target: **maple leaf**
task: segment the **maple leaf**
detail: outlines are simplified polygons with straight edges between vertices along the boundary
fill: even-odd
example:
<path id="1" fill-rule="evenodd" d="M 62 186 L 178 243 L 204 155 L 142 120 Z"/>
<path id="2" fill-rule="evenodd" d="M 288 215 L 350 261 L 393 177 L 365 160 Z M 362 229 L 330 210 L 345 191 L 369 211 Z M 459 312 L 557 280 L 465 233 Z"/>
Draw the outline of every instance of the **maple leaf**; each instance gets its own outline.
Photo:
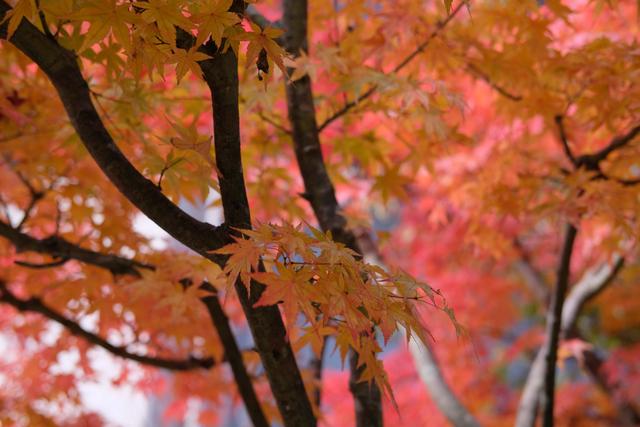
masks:
<path id="1" fill-rule="evenodd" d="M 152 80 L 156 70 L 163 80 L 164 78 L 164 67 L 168 60 L 174 54 L 174 50 L 167 44 L 147 43 L 143 37 L 136 37 L 134 41 L 133 53 L 129 56 L 129 60 L 133 63 L 133 67 L 135 71 L 135 75 L 141 75 L 143 67 L 147 69 L 149 79 Z"/>
<path id="2" fill-rule="evenodd" d="M 227 283 L 230 287 L 236 282 L 239 276 L 244 285 L 249 289 L 252 270 L 257 271 L 259 263 L 260 257 L 264 252 L 264 247 L 249 239 L 241 237 L 234 236 L 235 243 L 232 243 L 212 252 L 217 254 L 230 255 L 224 267 L 224 271 L 228 278 Z"/>
<path id="3" fill-rule="evenodd" d="M 346 360 L 346 357 L 351 348 L 353 347 L 355 342 L 353 333 L 346 327 L 341 325 L 338 328 L 335 338 L 335 347 L 339 352 L 343 367 Z"/>
<path id="4" fill-rule="evenodd" d="M 197 117 L 194 117 L 194 119 L 190 125 L 185 127 L 179 125 L 168 119 L 166 120 L 176 132 L 179 134 L 175 137 L 170 138 L 170 144 L 179 149 L 192 150 L 196 152 L 208 163 L 213 167 L 215 167 L 215 163 L 213 159 L 212 148 L 212 136 L 201 135 L 197 129 Z"/>
<path id="5" fill-rule="evenodd" d="M 89 29 L 84 35 L 84 39 L 78 51 L 82 51 L 89 48 L 109 35 L 110 33 L 114 35 L 116 41 L 128 51 L 131 51 L 132 47 L 128 24 L 132 24 L 137 22 L 138 18 L 130 9 L 129 4 L 120 4 L 115 0 L 91 0 L 84 6 L 71 14 L 70 18 L 75 20 L 86 21 L 90 23 Z"/>
<path id="6" fill-rule="evenodd" d="M 398 163 L 390 167 L 385 165 L 384 173 L 376 177 L 373 185 L 372 190 L 380 192 L 383 202 L 387 203 L 392 196 L 398 197 L 405 200 L 409 198 L 408 197 L 405 187 L 412 182 L 411 178 L 400 173 L 401 164 Z"/>
<path id="7" fill-rule="evenodd" d="M 309 344 L 312 350 L 317 356 L 321 357 L 325 339 L 324 337 L 336 335 L 336 328 L 332 326 L 326 326 L 319 322 L 315 322 L 310 325 L 303 328 L 303 333 L 295 344 L 296 348 L 301 348 Z"/>
<path id="8" fill-rule="evenodd" d="M 88 58 L 93 62 L 100 62 L 105 64 L 107 72 L 113 75 L 119 74 L 125 65 L 125 62 L 120 54 L 122 47 L 116 43 L 110 43 L 107 45 L 100 41 L 98 51 L 88 50 L 82 55 L 87 58 Z"/>
<path id="9" fill-rule="evenodd" d="M 206 60 L 211 58 L 206 54 L 198 51 L 196 45 L 187 50 L 181 49 L 176 49 L 170 57 L 168 61 L 170 63 L 176 63 L 176 78 L 178 83 L 180 83 L 181 79 L 186 75 L 187 71 L 191 71 L 195 75 L 202 78 L 202 71 L 197 62 Z"/>
<path id="10" fill-rule="evenodd" d="M 313 63 L 305 51 L 301 51 L 298 57 L 292 60 L 288 57 L 284 57 L 284 63 L 289 67 L 295 69 L 289 78 L 289 82 L 294 82 L 307 75 L 312 81 L 316 81 L 318 66 L 314 63 Z"/>
<path id="11" fill-rule="evenodd" d="M 451 11 L 452 4 L 453 0 L 443 0 L 444 4 L 447 13 L 448 15 Z"/>
<path id="12" fill-rule="evenodd" d="M 5 15 L 3 20 L 0 21 L 0 25 L 8 21 L 7 36 L 10 39 L 19 25 L 23 18 L 28 19 L 33 19 L 37 11 L 35 0 L 18 0 L 14 7 Z"/>
<path id="13" fill-rule="evenodd" d="M 234 13 L 229 11 L 232 4 L 232 0 L 220 0 L 210 3 L 206 3 L 203 8 L 192 16 L 193 21 L 198 24 L 197 31 L 196 45 L 202 45 L 210 36 L 217 46 L 222 46 L 222 40 L 226 29 L 240 22 L 240 18 Z"/>
<path id="14" fill-rule="evenodd" d="M 244 32 L 231 37 L 234 39 L 249 41 L 247 48 L 247 55 L 246 62 L 248 66 L 256 64 L 261 54 L 266 56 L 267 61 L 274 61 L 285 76 L 287 74 L 285 69 L 284 60 L 286 53 L 275 40 L 283 34 L 283 30 L 271 27 L 260 28 L 257 24 L 250 22 L 252 32 Z M 269 66 L 262 66 L 268 73 Z"/>
<path id="15" fill-rule="evenodd" d="M 277 240 L 279 246 L 283 249 L 285 254 L 297 254 L 306 258 L 307 257 L 311 256 L 311 248 L 312 238 L 302 231 L 302 224 L 295 226 L 288 224 L 284 224 L 279 230 L 279 237 Z"/>
<path id="16" fill-rule="evenodd" d="M 162 40 L 174 46 L 176 42 L 176 34 L 175 27 L 179 27 L 188 32 L 193 27 L 193 23 L 183 15 L 180 0 L 149 0 L 147 1 L 139 1 L 135 3 L 136 7 L 144 9 L 141 16 L 144 21 L 148 23 L 155 23 Z"/>
<path id="17" fill-rule="evenodd" d="M 306 296 L 305 288 L 310 287 L 310 281 L 314 274 L 310 271 L 306 269 L 290 269 L 281 264 L 276 264 L 277 273 L 267 272 L 261 272 L 253 273 L 252 277 L 266 286 L 264 291 L 259 300 L 255 303 L 254 307 L 274 305 L 282 303 L 284 310 L 288 330 L 292 329 L 296 321 L 299 308 L 303 306 L 302 310 L 311 315 L 313 309 L 309 300 Z"/>

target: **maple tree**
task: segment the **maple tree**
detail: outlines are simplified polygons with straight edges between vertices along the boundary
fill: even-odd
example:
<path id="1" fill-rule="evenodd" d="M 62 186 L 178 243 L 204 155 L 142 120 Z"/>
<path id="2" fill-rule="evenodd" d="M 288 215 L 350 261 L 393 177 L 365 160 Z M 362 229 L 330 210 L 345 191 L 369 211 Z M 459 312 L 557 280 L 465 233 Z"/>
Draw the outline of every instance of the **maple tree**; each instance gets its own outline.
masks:
<path id="1" fill-rule="evenodd" d="M 637 298 L 633 298 L 637 267 L 639 93 L 638 4 L 608 0 L 343 2 L 195 0 L 0 0 L 0 322 L 8 351 L 0 368 L 0 423 L 11 425 L 101 425 L 101 416 L 83 408 L 78 384 L 96 377 L 92 348 L 100 347 L 119 359 L 117 384 L 132 384 L 153 394 L 166 385 L 158 370 L 172 371 L 170 417 L 185 418 L 187 401 L 200 400 L 199 421 L 204 426 L 224 423 L 220 408 L 239 401 L 252 425 L 388 425 L 533 426 L 540 415 L 544 425 L 632 425 L 640 423 Z M 152 241 L 134 225 L 142 213 L 187 249 Z M 216 226 L 187 212 L 185 202 L 223 213 L 224 221 Z M 350 374 L 327 371 L 331 348 Z M 59 364 L 62 355 L 74 354 L 78 367 L 66 372 Z M 573 360 L 585 375 L 570 372 Z M 237 339 L 250 331 L 251 341 Z"/>

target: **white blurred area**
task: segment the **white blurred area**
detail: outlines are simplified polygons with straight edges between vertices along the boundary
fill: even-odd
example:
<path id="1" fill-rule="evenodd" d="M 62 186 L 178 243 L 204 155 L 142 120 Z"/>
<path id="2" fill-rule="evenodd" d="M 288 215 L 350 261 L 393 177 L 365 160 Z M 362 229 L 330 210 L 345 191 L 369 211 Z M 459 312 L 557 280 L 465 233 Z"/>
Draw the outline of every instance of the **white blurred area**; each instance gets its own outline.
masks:
<path id="1" fill-rule="evenodd" d="M 112 426 L 125 427 L 133 427 L 152 426 L 146 422 L 150 402 L 144 394 L 128 385 L 114 387 L 112 383 L 118 376 L 120 369 L 113 356 L 100 349 L 91 350 L 92 365 L 97 373 L 97 380 L 80 383 L 79 389 L 84 407 L 88 410 L 98 413 Z M 65 354 L 60 360 L 60 365 L 68 363 L 74 366 L 78 356 L 71 354 Z M 132 378 L 136 378 L 135 368 L 133 368 Z"/>

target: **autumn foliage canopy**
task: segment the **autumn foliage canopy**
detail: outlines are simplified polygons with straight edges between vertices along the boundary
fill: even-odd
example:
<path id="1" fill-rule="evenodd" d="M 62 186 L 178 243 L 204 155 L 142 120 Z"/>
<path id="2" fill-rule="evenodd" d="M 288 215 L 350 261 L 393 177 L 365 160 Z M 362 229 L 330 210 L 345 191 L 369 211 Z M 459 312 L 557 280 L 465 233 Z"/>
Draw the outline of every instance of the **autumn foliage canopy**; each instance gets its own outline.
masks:
<path id="1" fill-rule="evenodd" d="M 640 424 L 640 302 L 638 298 L 640 215 L 640 2 L 617 0 L 398 0 L 394 1 L 220 0 L 0 0 L 0 426 L 97 426 L 117 422 L 109 408 L 88 406 L 85 385 L 108 378 L 112 388 L 133 387 L 159 408 L 164 422 L 189 420 L 194 425 L 457 426 L 627 426 Z"/>

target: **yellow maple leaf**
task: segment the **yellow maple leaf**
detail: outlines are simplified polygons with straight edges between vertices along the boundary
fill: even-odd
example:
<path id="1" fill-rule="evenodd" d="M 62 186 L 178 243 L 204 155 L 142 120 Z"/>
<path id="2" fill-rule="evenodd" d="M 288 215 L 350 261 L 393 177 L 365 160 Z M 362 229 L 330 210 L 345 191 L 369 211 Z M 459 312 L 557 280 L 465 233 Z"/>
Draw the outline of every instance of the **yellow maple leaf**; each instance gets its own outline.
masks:
<path id="1" fill-rule="evenodd" d="M 219 0 L 216 2 L 208 3 L 192 17 L 194 22 L 198 24 L 197 31 L 196 45 L 201 45 L 206 41 L 209 36 L 217 46 L 222 46 L 222 39 L 226 29 L 240 22 L 238 15 L 228 11 L 232 4 L 232 0 Z"/>
<path id="2" fill-rule="evenodd" d="M 274 305 L 282 303 L 288 328 L 290 331 L 295 324 L 299 310 L 299 305 L 305 304 L 310 305 L 310 301 L 305 294 L 305 288 L 310 286 L 310 281 L 313 276 L 313 273 L 305 269 L 296 270 L 287 268 L 281 264 L 277 264 L 277 269 L 278 273 L 266 272 L 261 272 L 253 273 L 253 278 L 266 286 L 266 287 L 259 300 L 255 303 L 254 307 Z"/>
<path id="3" fill-rule="evenodd" d="M 235 243 L 232 243 L 212 252 L 217 254 L 230 255 L 224 267 L 224 271 L 228 278 L 227 283 L 230 286 L 234 284 L 239 277 L 244 285 L 249 289 L 252 270 L 257 272 L 260 257 L 264 251 L 263 246 L 251 240 L 240 237 L 234 237 Z"/>
<path id="4" fill-rule="evenodd" d="M 170 144 L 179 149 L 190 150 L 196 151 L 199 155 L 205 159 L 210 165 L 215 167 L 211 150 L 212 142 L 212 137 L 210 136 L 201 135 L 198 131 L 196 126 L 197 116 L 189 126 L 183 127 L 173 122 L 167 118 L 167 121 L 177 133 L 177 136 L 170 139 Z"/>
<path id="5" fill-rule="evenodd" d="M 289 79 L 290 82 L 294 82 L 300 79 L 306 75 L 308 75 L 312 81 L 315 81 L 317 76 L 317 65 L 313 63 L 305 51 L 301 51 L 299 56 L 294 59 L 284 58 L 284 63 L 289 67 L 294 69 L 294 70 Z"/>
<path id="6" fill-rule="evenodd" d="M 350 348 L 355 344 L 354 337 L 353 333 L 349 329 L 344 326 L 339 326 L 338 331 L 335 337 L 335 347 L 339 352 L 343 367 L 344 369 L 344 364 L 345 360 Z"/>
<path id="7" fill-rule="evenodd" d="M 372 190 L 380 192 L 382 198 L 385 203 L 392 197 L 398 197 L 402 199 L 407 199 L 408 197 L 405 187 L 412 182 L 411 178 L 405 175 L 401 174 L 400 170 L 401 164 L 397 164 L 390 167 L 385 166 L 385 170 L 383 174 L 376 177 L 374 183 Z"/>
<path id="8" fill-rule="evenodd" d="M 266 55 L 267 65 L 259 64 L 259 69 L 266 73 L 270 73 L 270 66 L 269 62 L 273 61 L 280 68 L 284 75 L 286 75 L 286 69 L 283 61 L 286 56 L 286 53 L 275 40 L 283 34 L 283 30 L 271 27 L 261 28 L 257 24 L 250 22 L 252 32 L 243 32 L 231 37 L 238 40 L 244 40 L 249 42 L 247 49 L 247 67 L 257 62 L 261 62 L 261 55 Z"/>
<path id="9" fill-rule="evenodd" d="M 6 14 L 0 24 L 5 23 L 8 19 L 7 39 L 10 39 L 15 31 L 18 27 L 23 18 L 29 19 L 33 19 L 37 10 L 35 0 L 18 0 L 14 7 Z"/>
<path id="10" fill-rule="evenodd" d="M 128 24 L 136 23 L 137 17 L 130 9 L 128 4 L 119 4 L 114 0 L 92 0 L 83 7 L 72 14 L 70 18 L 76 20 L 90 22 L 90 28 L 84 36 L 84 40 L 78 51 L 82 51 L 101 41 L 111 33 L 119 44 L 124 47 L 126 51 L 131 51 L 132 45 Z"/>
<path id="11" fill-rule="evenodd" d="M 319 322 L 313 322 L 311 325 L 303 328 L 304 333 L 299 338 L 294 345 L 294 348 L 298 349 L 302 348 L 308 344 L 310 345 L 313 352 L 319 357 L 321 356 L 326 336 L 335 335 L 336 331 L 336 328 L 332 326 L 326 326 Z"/>
<path id="12" fill-rule="evenodd" d="M 202 71 L 197 61 L 203 61 L 211 58 L 210 56 L 198 51 L 197 47 L 193 46 L 188 50 L 180 49 L 176 49 L 168 61 L 170 63 L 176 63 L 176 77 L 178 84 L 185 75 L 189 70 L 198 77 L 202 77 Z"/>
<path id="13" fill-rule="evenodd" d="M 180 27 L 186 31 L 189 31 L 193 27 L 193 23 L 183 15 L 179 0 L 150 0 L 143 2 L 136 2 L 136 7 L 143 8 L 142 18 L 146 23 L 156 23 L 160 35 L 163 40 L 171 45 L 175 45 L 176 37 L 176 27 Z"/>

